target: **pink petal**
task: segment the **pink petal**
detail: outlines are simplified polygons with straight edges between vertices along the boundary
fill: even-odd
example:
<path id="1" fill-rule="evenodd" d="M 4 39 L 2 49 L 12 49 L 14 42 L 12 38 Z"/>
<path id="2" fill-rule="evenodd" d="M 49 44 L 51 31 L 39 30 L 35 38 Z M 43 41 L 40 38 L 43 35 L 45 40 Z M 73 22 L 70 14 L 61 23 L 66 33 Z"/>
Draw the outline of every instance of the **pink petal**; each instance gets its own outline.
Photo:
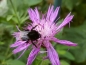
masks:
<path id="1" fill-rule="evenodd" d="M 50 21 L 53 22 L 55 21 L 53 20 L 55 20 L 57 16 L 59 11 L 59 7 L 57 7 L 54 12 L 51 13 L 50 17 Z"/>
<path id="2" fill-rule="evenodd" d="M 13 50 L 14 55 L 15 54 L 29 47 L 31 45 L 29 44 L 24 44 L 17 47 L 17 48 Z"/>
<path id="3" fill-rule="evenodd" d="M 60 40 L 56 38 L 52 38 L 52 41 L 65 45 L 70 46 L 77 46 L 77 44 L 66 40 Z"/>
<path id="4" fill-rule="evenodd" d="M 27 65 L 31 65 L 34 60 L 35 59 L 37 55 L 40 50 L 39 48 L 33 48 L 30 54 L 29 55 L 27 63 Z"/>
<path id="5" fill-rule="evenodd" d="M 69 15 L 72 13 L 69 13 L 64 20 L 57 28 L 57 30 L 61 29 L 63 27 L 67 24 L 71 22 L 70 21 L 73 19 L 73 15 Z"/>
<path id="6" fill-rule="evenodd" d="M 36 15 L 34 11 L 33 11 L 30 7 L 28 11 L 29 15 L 29 16 L 33 23 L 34 21 L 35 23 L 35 19 L 34 19 Z"/>
<path id="7" fill-rule="evenodd" d="M 25 43 L 27 41 L 16 41 L 13 45 L 12 43 L 10 47 L 16 47 Z"/>
<path id="8" fill-rule="evenodd" d="M 54 10 L 54 6 L 49 6 L 48 12 L 47 13 L 46 20 L 50 20 L 50 16 L 51 14 Z"/>
<path id="9" fill-rule="evenodd" d="M 39 21 L 40 18 L 39 13 L 37 8 L 35 8 L 36 17 Z"/>
<path id="10" fill-rule="evenodd" d="M 44 46 L 48 48 L 49 46 L 49 41 L 45 40 L 43 42 Z"/>
<path id="11" fill-rule="evenodd" d="M 48 48 L 47 49 L 48 53 L 47 53 L 52 64 L 53 65 L 60 65 L 60 63 L 59 58 L 57 53 L 51 44 L 50 43 L 50 47 Z"/>
<path id="12" fill-rule="evenodd" d="M 28 12 L 31 20 L 33 21 L 31 22 L 39 22 L 40 18 L 39 13 L 36 7 L 35 10 L 34 10 L 30 8 L 29 8 Z"/>

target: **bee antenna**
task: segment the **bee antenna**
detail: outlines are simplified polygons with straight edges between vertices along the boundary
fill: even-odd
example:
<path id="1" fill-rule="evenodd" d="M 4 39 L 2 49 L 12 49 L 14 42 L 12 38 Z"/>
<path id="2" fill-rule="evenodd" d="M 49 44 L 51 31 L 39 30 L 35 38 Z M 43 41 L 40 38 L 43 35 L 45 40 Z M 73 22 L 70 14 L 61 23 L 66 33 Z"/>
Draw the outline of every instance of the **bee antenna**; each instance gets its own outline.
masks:
<path id="1" fill-rule="evenodd" d="M 21 31 L 17 25 L 16 26 L 17 30 L 20 31 Z"/>

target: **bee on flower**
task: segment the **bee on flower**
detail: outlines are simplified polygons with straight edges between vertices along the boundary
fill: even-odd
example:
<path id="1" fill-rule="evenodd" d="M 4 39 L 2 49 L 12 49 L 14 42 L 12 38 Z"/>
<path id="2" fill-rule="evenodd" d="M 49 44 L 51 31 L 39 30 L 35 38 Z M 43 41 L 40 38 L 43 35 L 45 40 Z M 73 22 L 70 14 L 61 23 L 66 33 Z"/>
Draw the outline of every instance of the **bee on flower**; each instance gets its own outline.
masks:
<path id="1" fill-rule="evenodd" d="M 49 6 L 48 13 L 47 11 L 46 16 L 42 16 L 42 18 L 39 13 L 37 8 L 34 9 L 34 10 L 30 8 L 29 9 L 28 11 L 30 19 L 32 22 L 31 24 L 27 24 L 29 25 L 24 29 L 26 30 L 22 31 L 18 29 L 20 31 L 18 32 L 14 32 L 14 34 L 13 34 L 16 39 L 15 43 L 10 46 L 12 47 L 16 47 L 13 51 L 14 54 L 19 53 L 17 52 L 23 51 L 21 55 L 20 54 L 20 58 L 24 52 L 28 49 L 28 47 L 32 45 L 32 49 L 28 57 L 27 61 L 27 65 L 31 65 L 32 63 L 35 59 L 37 55 L 41 50 L 40 48 L 42 47 L 46 49 L 47 57 L 50 61 L 51 61 L 52 65 L 60 65 L 59 57 L 57 53 L 52 45 L 51 41 L 53 41 L 57 43 L 69 46 L 77 46 L 77 44 L 66 40 L 60 40 L 55 37 L 56 33 L 57 35 L 59 31 L 60 32 L 63 27 L 67 24 L 70 23 L 73 18 L 73 14 L 72 16 L 70 12 L 59 26 L 57 22 L 57 24 L 53 21 L 55 20 L 57 16 L 59 11 L 59 7 L 57 7 L 54 11 L 54 6 Z"/>

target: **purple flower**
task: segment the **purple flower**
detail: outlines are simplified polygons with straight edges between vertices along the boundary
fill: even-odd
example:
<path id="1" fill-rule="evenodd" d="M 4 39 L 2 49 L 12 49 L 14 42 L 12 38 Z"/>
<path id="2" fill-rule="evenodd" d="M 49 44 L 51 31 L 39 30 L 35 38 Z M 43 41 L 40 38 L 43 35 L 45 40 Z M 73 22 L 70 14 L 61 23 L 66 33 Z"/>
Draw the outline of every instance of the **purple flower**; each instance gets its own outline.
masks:
<path id="1" fill-rule="evenodd" d="M 60 65 L 60 63 L 58 55 L 51 43 L 51 41 L 55 41 L 54 42 L 69 46 L 77 46 L 77 44 L 75 43 L 69 42 L 71 41 L 64 40 L 60 40 L 55 37 L 56 33 L 57 35 L 59 31 L 60 32 L 62 28 L 72 20 L 73 16 L 73 14 L 72 16 L 70 12 L 59 26 L 58 22 L 56 25 L 54 22 L 55 19 L 58 14 L 59 8 L 58 6 L 55 11 L 53 8 L 55 7 L 51 6 L 50 6 L 48 10 L 47 14 L 40 16 L 38 11 L 36 7 L 34 10 L 30 8 L 28 11 L 30 19 L 32 22 L 33 23 L 29 24 L 28 25 L 25 29 L 29 31 L 22 31 L 18 29 L 19 31 L 20 32 L 16 32 L 13 34 L 16 39 L 16 42 L 15 43 L 11 45 L 11 47 L 15 47 L 17 48 L 13 50 L 14 55 L 15 54 L 21 51 L 23 51 L 21 55 L 20 54 L 20 58 L 24 52 L 28 49 L 28 47 L 32 45 L 32 49 L 31 53 L 30 53 L 28 58 L 27 61 L 27 65 L 31 65 L 34 60 L 39 52 L 40 52 L 40 48 L 42 47 L 46 49 L 47 57 L 50 61 L 51 61 L 52 65 Z M 26 38 L 28 37 L 28 33 L 32 30 L 33 26 L 35 28 L 33 29 L 41 35 L 41 37 L 38 37 L 37 40 L 33 40 L 33 42 L 30 38 L 29 40 Z M 22 40 L 22 36 L 23 38 L 25 35 L 25 40 Z M 28 40 L 28 41 L 29 42 L 25 41 Z M 43 52 L 45 52 L 44 50 Z"/>

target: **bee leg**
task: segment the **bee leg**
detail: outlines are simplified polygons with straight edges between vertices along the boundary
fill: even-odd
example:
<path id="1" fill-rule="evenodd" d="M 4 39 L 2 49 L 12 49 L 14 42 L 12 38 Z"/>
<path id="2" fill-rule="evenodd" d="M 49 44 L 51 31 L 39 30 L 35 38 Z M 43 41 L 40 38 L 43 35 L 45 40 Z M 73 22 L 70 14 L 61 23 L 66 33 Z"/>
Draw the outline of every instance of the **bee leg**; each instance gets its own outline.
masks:
<path id="1" fill-rule="evenodd" d="M 37 26 L 38 25 L 34 26 L 31 30 L 32 30 L 37 27 Z"/>
<path id="2" fill-rule="evenodd" d="M 37 48 L 37 46 L 32 42 L 34 41 L 31 41 L 33 45 Z"/>

